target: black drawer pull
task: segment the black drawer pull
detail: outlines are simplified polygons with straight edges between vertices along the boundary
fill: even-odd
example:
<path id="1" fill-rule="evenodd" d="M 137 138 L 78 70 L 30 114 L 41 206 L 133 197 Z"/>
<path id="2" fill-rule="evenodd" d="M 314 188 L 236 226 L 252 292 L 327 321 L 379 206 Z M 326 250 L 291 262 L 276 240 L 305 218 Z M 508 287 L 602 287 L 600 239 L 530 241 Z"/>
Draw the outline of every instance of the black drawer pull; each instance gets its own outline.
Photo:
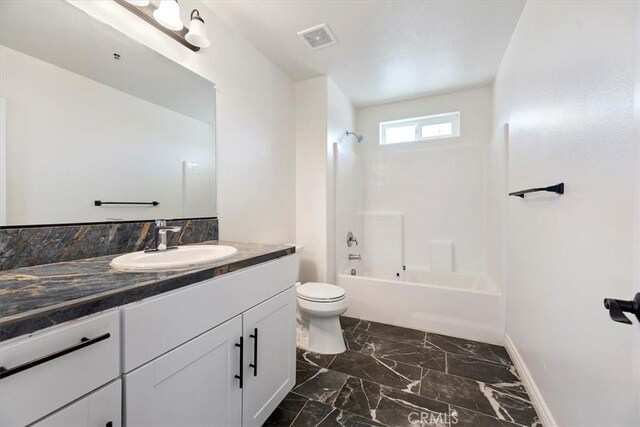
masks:
<path id="1" fill-rule="evenodd" d="M 239 380 L 239 388 L 242 389 L 243 387 L 243 338 L 241 335 L 240 340 L 240 342 L 235 344 L 235 347 L 239 347 L 240 351 L 239 358 L 240 363 L 239 364 L 239 375 L 235 375 L 235 378 Z"/>
<path id="2" fill-rule="evenodd" d="M 250 364 L 249 363 L 249 367 L 253 368 L 254 372 L 254 376 L 257 376 L 258 354 L 258 329 L 254 327 L 254 333 L 249 336 L 254 339 L 254 363 Z"/>
<path id="3" fill-rule="evenodd" d="M 106 423 L 105 427 L 113 427 L 113 423 L 114 422 L 110 421 Z"/>
<path id="4" fill-rule="evenodd" d="M 71 346 L 53 353 L 12 368 L 0 367 L 0 379 L 2 379 L 26 370 L 76 351 L 92 345 L 109 338 L 111 333 L 107 333 L 91 339 L 84 337 L 82 338 L 80 343 Z"/>

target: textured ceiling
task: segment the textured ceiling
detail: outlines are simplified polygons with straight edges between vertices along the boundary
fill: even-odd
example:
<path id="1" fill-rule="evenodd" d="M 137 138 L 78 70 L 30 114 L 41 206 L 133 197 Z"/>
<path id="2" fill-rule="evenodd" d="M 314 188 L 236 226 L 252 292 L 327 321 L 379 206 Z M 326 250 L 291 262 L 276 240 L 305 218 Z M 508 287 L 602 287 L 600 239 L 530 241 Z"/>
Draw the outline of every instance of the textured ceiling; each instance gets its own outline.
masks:
<path id="1" fill-rule="evenodd" d="M 296 82 L 321 75 L 329 75 L 353 102 L 359 106 L 444 92 L 491 83 L 525 4 L 524 0 L 491 1 L 487 0 L 463 1 L 357 1 L 303 1 L 256 0 L 214 1 L 204 0 L 205 4 L 239 32 Z M 338 45 L 319 50 L 312 50 L 301 41 L 296 32 L 327 22 L 339 41 Z"/>

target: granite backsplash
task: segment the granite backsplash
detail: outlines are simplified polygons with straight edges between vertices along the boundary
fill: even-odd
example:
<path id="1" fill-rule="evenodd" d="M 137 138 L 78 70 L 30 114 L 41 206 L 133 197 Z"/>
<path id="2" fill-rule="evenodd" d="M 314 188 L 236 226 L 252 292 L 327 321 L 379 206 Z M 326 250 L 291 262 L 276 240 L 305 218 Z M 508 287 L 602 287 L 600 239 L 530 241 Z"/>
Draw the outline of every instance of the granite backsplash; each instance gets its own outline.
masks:
<path id="1" fill-rule="evenodd" d="M 138 251 L 152 247 L 154 238 L 154 221 L 84 224 L 18 227 L 0 228 L 0 271 L 31 266 Z M 168 225 L 177 225 L 182 227 L 180 233 L 167 233 L 169 244 L 189 244 L 214 240 L 218 240 L 218 218 L 198 218 L 166 221 Z"/>

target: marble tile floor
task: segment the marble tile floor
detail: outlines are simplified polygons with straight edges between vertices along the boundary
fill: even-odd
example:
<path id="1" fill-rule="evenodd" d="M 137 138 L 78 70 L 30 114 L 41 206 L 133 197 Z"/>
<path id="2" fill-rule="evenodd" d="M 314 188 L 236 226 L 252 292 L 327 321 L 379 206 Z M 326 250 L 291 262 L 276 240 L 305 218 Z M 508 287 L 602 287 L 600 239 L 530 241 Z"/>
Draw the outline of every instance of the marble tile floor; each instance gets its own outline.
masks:
<path id="1" fill-rule="evenodd" d="M 268 419 L 264 426 L 446 426 L 450 427 L 483 426 L 491 427 L 526 426 L 542 426 L 516 371 L 505 349 L 499 346 L 342 316 L 341 320 L 347 351 L 338 355 L 320 355 L 298 349 L 296 386 Z"/>

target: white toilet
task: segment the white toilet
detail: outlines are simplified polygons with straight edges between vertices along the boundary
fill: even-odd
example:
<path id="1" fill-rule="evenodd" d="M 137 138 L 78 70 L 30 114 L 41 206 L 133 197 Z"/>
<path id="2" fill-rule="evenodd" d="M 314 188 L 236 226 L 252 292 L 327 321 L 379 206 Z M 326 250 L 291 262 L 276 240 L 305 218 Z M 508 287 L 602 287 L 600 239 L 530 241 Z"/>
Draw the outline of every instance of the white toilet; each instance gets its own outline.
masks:
<path id="1" fill-rule="evenodd" d="M 334 354 L 341 353 L 346 350 L 339 318 L 348 308 L 348 301 L 345 291 L 340 287 L 326 283 L 308 282 L 297 287 L 298 327 L 298 346 L 312 352 L 322 354 Z"/>
<path id="2" fill-rule="evenodd" d="M 345 290 L 338 286 L 325 283 L 310 282 L 296 285 L 297 301 L 297 347 L 319 354 L 336 354 L 344 352 L 346 349 L 342 334 L 342 330 L 339 318 L 348 308 L 348 301 Z M 296 245 L 296 252 L 298 259 L 303 247 Z"/>

